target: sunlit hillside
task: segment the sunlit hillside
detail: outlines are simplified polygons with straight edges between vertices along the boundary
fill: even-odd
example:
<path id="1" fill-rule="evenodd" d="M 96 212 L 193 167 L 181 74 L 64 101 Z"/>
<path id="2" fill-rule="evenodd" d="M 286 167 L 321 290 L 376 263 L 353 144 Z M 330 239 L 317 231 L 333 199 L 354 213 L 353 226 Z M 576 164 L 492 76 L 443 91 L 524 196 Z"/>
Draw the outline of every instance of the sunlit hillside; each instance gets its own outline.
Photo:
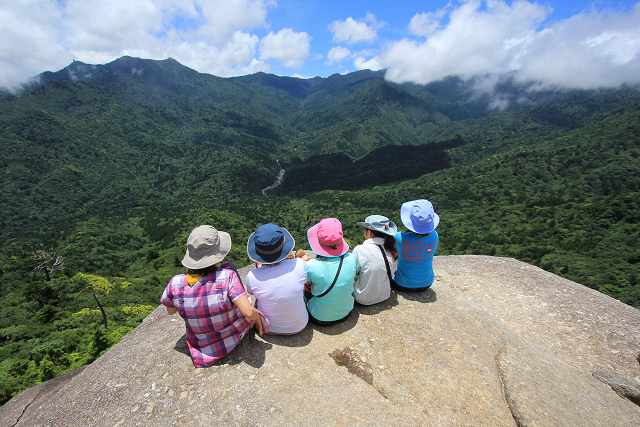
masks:
<path id="1" fill-rule="evenodd" d="M 361 243 L 362 231 L 355 223 L 370 214 L 383 214 L 400 224 L 399 211 L 402 202 L 422 197 L 431 200 L 441 218 L 438 254 L 482 254 L 517 258 L 598 290 L 640 308 L 640 91 L 633 87 L 593 91 L 561 90 L 534 91 L 534 84 L 517 84 L 511 75 L 502 75 L 490 95 L 478 91 L 481 76 L 466 82 L 453 77 L 426 86 L 393 84 L 384 80 L 384 72 L 366 71 L 305 80 L 261 73 L 226 79 L 198 73 L 173 60 L 155 61 L 125 57 L 109 64 L 95 66 L 75 62 L 57 73 L 46 73 L 19 94 L 4 94 L 0 100 L 0 238 L 0 287 L 9 302 L 0 309 L 0 403 L 32 385 L 92 361 L 135 327 L 157 304 L 169 277 L 183 270 L 180 264 L 188 234 L 195 226 L 207 223 L 230 233 L 234 244 L 228 257 L 239 266 L 247 264 L 245 241 L 257 226 L 271 221 L 289 229 L 299 247 L 307 248 L 306 230 L 325 216 L 339 217 L 351 246 Z M 50 278 L 37 268 L 37 250 L 64 257 L 59 270 L 49 261 Z M 272 184 L 280 171 L 277 160 L 285 171 L 283 184 L 262 196 L 261 190 Z"/>

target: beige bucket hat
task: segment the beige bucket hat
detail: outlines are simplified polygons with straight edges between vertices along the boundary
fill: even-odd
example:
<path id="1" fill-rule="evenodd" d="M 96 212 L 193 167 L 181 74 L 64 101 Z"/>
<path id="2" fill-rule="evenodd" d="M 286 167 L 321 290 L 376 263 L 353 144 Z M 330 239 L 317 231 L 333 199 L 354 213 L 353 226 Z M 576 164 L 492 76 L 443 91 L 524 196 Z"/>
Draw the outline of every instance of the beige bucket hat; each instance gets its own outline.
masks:
<path id="1" fill-rule="evenodd" d="M 225 232 L 216 230 L 213 226 L 207 225 L 201 225 L 193 230 L 188 238 L 186 254 L 182 261 L 182 265 L 191 269 L 200 269 L 208 267 L 222 261 L 229 252 L 231 248 L 231 239 L 229 234 Z"/>

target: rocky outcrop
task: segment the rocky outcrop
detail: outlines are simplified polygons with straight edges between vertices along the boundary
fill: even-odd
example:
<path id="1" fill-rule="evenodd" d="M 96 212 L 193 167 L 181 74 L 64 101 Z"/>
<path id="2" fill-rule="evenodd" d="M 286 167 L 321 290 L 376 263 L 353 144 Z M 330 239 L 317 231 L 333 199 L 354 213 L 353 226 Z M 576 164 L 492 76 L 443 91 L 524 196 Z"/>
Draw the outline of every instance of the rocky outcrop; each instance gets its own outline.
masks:
<path id="1" fill-rule="evenodd" d="M 612 387 L 615 392 L 622 397 L 626 398 L 638 405 L 640 405 L 640 384 L 627 378 L 616 372 L 608 370 L 598 370 L 593 372 L 593 376 Z"/>
<path id="2" fill-rule="evenodd" d="M 2 425 L 31 426 L 94 426 L 261 425 L 562 426 L 640 426 L 640 408 L 591 375 L 595 369 L 607 369 L 636 380 L 640 373 L 636 359 L 640 312 L 606 296 L 513 259 L 472 256 L 435 257 L 436 283 L 425 293 L 393 293 L 387 302 L 371 307 L 356 307 L 346 323 L 327 328 L 309 326 L 297 336 L 258 336 L 252 331 L 228 357 L 213 367 L 195 370 L 187 353 L 182 320 L 159 307 L 141 325 L 107 353 L 63 385 L 56 394 L 45 399 L 32 399 L 19 418 L 8 419 L 6 409 L 15 399 L 0 409 Z"/>

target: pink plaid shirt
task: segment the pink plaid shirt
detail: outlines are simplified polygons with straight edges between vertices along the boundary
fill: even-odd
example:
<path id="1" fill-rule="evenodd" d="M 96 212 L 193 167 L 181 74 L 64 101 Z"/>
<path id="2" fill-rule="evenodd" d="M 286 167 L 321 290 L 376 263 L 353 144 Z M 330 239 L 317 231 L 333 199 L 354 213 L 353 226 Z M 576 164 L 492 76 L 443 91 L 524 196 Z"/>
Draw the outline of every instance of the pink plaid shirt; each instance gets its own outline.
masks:
<path id="1" fill-rule="evenodd" d="M 168 307 L 175 307 L 186 323 L 186 338 L 195 367 L 204 367 L 215 363 L 234 349 L 252 325 L 232 302 L 246 294 L 236 273 L 228 267 L 231 265 L 227 262 L 211 274 L 203 277 L 193 286 L 188 285 L 184 274 L 174 276 L 168 284 L 161 298 L 161 303 Z"/>

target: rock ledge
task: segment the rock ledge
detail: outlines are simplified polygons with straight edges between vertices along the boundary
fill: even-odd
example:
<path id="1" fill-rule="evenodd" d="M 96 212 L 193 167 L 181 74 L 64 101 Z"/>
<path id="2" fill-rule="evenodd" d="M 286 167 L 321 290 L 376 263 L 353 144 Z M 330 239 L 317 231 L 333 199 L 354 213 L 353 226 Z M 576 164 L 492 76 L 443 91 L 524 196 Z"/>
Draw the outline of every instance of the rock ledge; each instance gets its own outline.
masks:
<path id="1" fill-rule="evenodd" d="M 258 336 L 252 331 L 226 359 L 207 369 L 194 369 L 184 342 L 184 326 L 180 317 L 170 317 L 160 306 L 135 330 L 94 363 L 50 385 L 48 394 L 31 389 L 0 407 L 2 426 L 168 426 L 202 424 L 219 424 L 239 426 L 328 425 L 521 426 L 640 426 L 640 408 L 591 375 L 594 370 L 610 370 L 638 382 L 637 334 L 640 329 L 640 311 L 580 285 L 512 259 L 477 256 L 435 257 L 436 283 L 425 293 L 393 293 L 388 302 L 372 307 L 357 307 L 345 323 L 327 328 L 309 326 L 297 336 Z"/>

